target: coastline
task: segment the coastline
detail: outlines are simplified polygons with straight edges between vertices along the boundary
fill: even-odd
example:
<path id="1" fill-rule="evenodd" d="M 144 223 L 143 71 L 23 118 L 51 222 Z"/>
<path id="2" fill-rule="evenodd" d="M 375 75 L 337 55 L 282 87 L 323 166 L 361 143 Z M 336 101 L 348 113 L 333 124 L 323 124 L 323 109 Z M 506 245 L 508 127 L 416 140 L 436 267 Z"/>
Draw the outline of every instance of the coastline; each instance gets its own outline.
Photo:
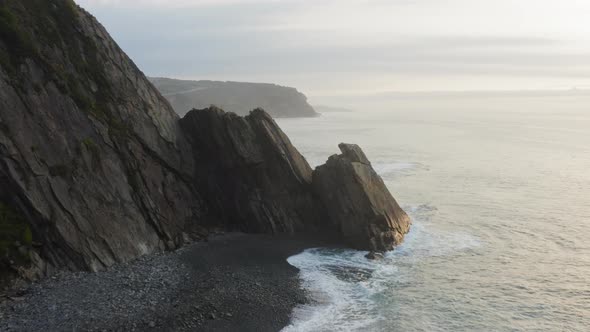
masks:
<path id="1" fill-rule="evenodd" d="M 278 331 L 288 325 L 294 308 L 308 302 L 305 292 L 301 287 L 298 269 L 288 264 L 287 258 L 311 247 L 328 246 L 325 242 L 302 235 L 254 235 L 238 233 L 229 233 L 212 237 L 209 241 L 192 244 L 173 252 L 149 255 L 127 264 L 121 264 L 99 273 L 77 272 L 66 272 L 31 284 L 24 288 L 12 290 L 0 303 L 0 331 L 50 330 L 55 331 L 71 330 L 92 331 L 192 331 L 196 330 L 217 331 Z"/>

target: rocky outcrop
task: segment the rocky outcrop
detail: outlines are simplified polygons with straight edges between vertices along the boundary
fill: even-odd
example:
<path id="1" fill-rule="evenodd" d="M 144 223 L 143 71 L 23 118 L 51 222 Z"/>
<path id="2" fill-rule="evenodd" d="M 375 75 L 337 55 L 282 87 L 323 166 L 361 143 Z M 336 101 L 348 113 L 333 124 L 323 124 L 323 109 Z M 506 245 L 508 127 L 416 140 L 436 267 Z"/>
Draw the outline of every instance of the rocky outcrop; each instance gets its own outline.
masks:
<path id="1" fill-rule="evenodd" d="M 0 1 L 0 198 L 2 204 L 19 213 L 32 232 L 33 241 L 40 244 L 32 250 L 46 262 L 37 268 L 46 271 L 54 267 L 74 269 L 96 270 L 155 251 L 177 246 L 188 223 L 194 223 L 202 214 L 201 198 L 190 181 L 193 160 L 188 142 L 178 128 L 178 117 L 166 101 L 91 15 L 80 9 L 70 0 L 25 0 L 21 1 Z"/>
<path id="2" fill-rule="evenodd" d="M 212 107 L 207 109 L 192 110 L 180 122 L 192 145 L 195 158 L 195 186 L 202 189 L 207 206 L 218 212 L 216 219 L 224 225 L 246 231 L 278 233 L 311 232 L 321 231 L 332 237 L 338 237 L 351 246 L 360 249 L 378 251 L 390 250 L 401 242 L 410 225 L 410 220 L 391 195 L 381 178 L 374 170 L 364 153 L 357 145 L 339 144 L 342 154 L 330 157 L 326 164 L 318 167 L 313 173 L 308 164 L 268 114 L 260 109 L 254 110 L 246 118 Z"/>
<path id="3" fill-rule="evenodd" d="M 376 251 L 386 251 L 401 243 L 405 234 L 409 231 L 410 220 L 406 213 L 401 209 L 387 188 L 379 175 L 375 172 L 366 156 L 358 146 L 353 144 L 339 144 L 342 155 L 334 155 L 329 158 L 326 164 L 317 167 L 313 174 L 313 184 L 315 191 L 325 205 L 334 227 L 339 233 L 347 244 L 355 248 Z"/>
<path id="4" fill-rule="evenodd" d="M 203 196 L 208 205 L 215 213 L 217 222 L 229 227 L 244 231 L 275 233 L 289 233 L 310 231 L 325 219 L 322 206 L 318 204 L 311 189 L 312 170 L 302 155 L 298 152 L 268 113 L 260 109 L 253 110 L 246 118 L 227 112 L 215 107 L 190 111 L 181 121 L 181 126 L 191 141 L 195 158 L 195 186 L 203 190 Z"/>
<path id="5" fill-rule="evenodd" d="M 28 275 L 50 274 L 55 268 L 94 271 L 156 251 L 175 248 L 213 228 L 270 233 L 310 232 L 343 238 L 358 248 L 385 250 L 400 242 L 409 223 L 360 149 L 343 146 L 343 155 L 334 157 L 314 172 L 269 115 L 259 109 L 244 118 L 215 108 L 191 111 L 181 122 L 168 103 L 93 17 L 70 0 L 0 0 L 0 280 L 5 266 L 15 269 L 15 256 L 32 265 Z"/>
<path id="6" fill-rule="evenodd" d="M 180 116 L 184 116 L 188 111 L 194 108 L 199 109 L 214 105 L 229 112 L 233 112 L 239 115 L 247 115 L 249 111 L 258 108 L 262 108 L 275 118 L 288 117 L 311 117 L 319 115 L 307 101 L 307 97 L 294 88 L 281 86 L 273 84 L 240 82 L 203 81 L 194 81 L 163 78 L 150 78 L 151 81 L 170 102 L 174 109 Z"/>

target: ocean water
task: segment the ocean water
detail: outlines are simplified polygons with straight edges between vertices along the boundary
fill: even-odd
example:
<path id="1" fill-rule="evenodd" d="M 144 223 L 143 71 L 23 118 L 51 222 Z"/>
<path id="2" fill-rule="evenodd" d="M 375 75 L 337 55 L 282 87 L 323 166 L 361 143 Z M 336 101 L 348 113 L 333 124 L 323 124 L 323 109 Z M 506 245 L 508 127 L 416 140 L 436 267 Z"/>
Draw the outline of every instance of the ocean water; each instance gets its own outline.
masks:
<path id="1" fill-rule="evenodd" d="M 314 303 L 296 309 L 291 324 L 285 331 L 590 331 L 590 106 L 590 97 L 562 98 L 553 97 L 539 100 L 521 98 L 481 101 L 470 104 L 447 100 L 440 105 L 403 103 L 378 111 L 324 113 L 320 118 L 278 120 L 279 124 L 313 166 L 323 163 L 330 155 L 338 152 L 337 144 L 341 142 L 357 143 L 362 147 L 396 199 L 412 218 L 413 225 L 403 244 L 380 261 L 367 261 L 364 252 L 315 248 L 289 258 L 289 263 L 299 268 L 303 283 Z"/>

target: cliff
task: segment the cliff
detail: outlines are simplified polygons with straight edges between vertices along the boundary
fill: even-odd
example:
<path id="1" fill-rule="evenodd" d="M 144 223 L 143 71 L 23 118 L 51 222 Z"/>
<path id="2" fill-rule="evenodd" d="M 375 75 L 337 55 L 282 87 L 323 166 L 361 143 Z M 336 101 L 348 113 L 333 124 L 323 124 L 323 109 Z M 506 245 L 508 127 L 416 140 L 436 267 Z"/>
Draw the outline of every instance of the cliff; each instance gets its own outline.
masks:
<path id="1" fill-rule="evenodd" d="M 355 238 L 354 247 L 369 250 L 391 249 L 407 231 L 406 219 L 389 214 L 392 197 L 367 162 L 362 165 L 371 178 L 350 174 L 350 167 L 339 170 L 338 176 L 316 175 L 268 113 L 258 109 L 244 118 L 215 108 L 191 111 L 181 120 L 168 103 L 93 17 L 69 0 L 0 0 L 0 271 L 9 271 L 32 277 L 49 274 L 56 269 L 85 270 L 94 271 L 153 252 L 176 248 L 207 233 L 211 228 L 266 233 L 318 233 L 350 243 Z M 346 209 L 371 209 L 371 214 L 356 210 L 342 216 L 334 211 L 347 200 L 330 197 L 331 185 L 346 180 L 348 190 L 336 189 L 333 194 L 356 198 L 364 191 L 376 191 L 378 199 L 370 199 L 370 205 L 358 203 Z M 359 223 L 351 232 L 343 232 L 344 224 Z M 385 223 L 381 215 L 389 215 Z"/>
<path id="2" fill-rule="evenodd" d="M 92 16 L 79 8 L 70 0 L 53 1 L 37 0 L 12 1 L 4 0 L 0 2 L 0 184 L 0 201 L 19 217 L 12 220 L 26 220 L 32 236 L 32 242 L 38 243 L 34 258 L 43 274 L 53 267 L 96 270 L 158 250 L 175 247 L 186 224 L 202 216 L 201 198 L 189 180 L 193 168 L 189 145 L 178 125 L 178 118 L 167 102 Z"/>
<path id="3" fill-rule="evenodd" d="M 318 115 L 312 106 L 308 104 L 306 96 L 294 88 L 281 86 L 273 84 L 237 82 L 201 81 L 180 80 L 165 78 L 150 78 L 150 80 L 169 101 L 178 114 L 182 116 L 194 108 L 204 108 L 214 105 L 229 112 L 233 112 L 239 115 L 247 115 L 250 110 L 261 108 L 267 111 L 274 118 L 290 117 L 312 117 Z"/>
<path id="4" fill-rule="evenodd" d="M 318 204 L 311 189 L 312 170 L 307 162 L 267 113 L 260 109 L 253 110 L 248 116 L 242 117 L 213 107 L 208 109 L 192 110 L 179 122 L 190 138 L 195 158 L 204 162 L 195 162 L 195 186 L 204 190 L 204 197 L 209 207 L 214 209 L 217 222 L 231 228 L 246 231 L 273 233 L 289 233 L 310 231 L 327 218 L 323 214 L 323 206 Z"/>

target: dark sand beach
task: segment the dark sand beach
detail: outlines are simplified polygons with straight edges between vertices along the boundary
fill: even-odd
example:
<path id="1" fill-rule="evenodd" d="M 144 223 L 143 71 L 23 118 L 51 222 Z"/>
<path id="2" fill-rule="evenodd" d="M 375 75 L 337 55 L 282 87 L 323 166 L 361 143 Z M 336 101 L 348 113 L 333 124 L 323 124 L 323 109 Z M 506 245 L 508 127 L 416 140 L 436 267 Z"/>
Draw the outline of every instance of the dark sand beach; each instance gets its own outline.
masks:
<path id="1" fill-rule="evenodd" d="M 300 287 L 297 269 L 287 263 L 286 258 L 299 252 L 306 248 L 319 246 L 324 243 L 300 237 L 240 234 L 234 233 L 215 236 L 206 242 L 196 243 L 176 251 L 146 256 L 128 264 L 122 264 L 98 273 L 62 273 L 20 289 L 14 289 L 5 294 L 0 305 L 0 331 L 189 331 L 278 331 L 288 324 L 293 308 L 307 301 L 304 291 Z"/>

